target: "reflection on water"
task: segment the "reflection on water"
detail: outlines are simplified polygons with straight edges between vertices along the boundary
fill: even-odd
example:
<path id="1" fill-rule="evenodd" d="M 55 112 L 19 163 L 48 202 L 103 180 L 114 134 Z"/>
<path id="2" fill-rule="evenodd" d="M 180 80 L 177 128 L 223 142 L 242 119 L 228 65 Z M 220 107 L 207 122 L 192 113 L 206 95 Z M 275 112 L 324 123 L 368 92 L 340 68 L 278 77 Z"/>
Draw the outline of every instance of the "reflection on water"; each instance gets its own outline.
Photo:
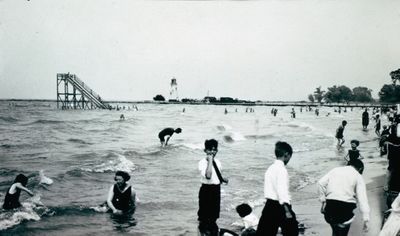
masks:
<path id="1" fill-rule="evenodd" d="M 128 214 L 121 214 L 123 215 L 110 214 L 110 218 L 113 224 L 114 229 L 120 232 L 129 232 L 129 229 L 132 227 L 137 225 L 137 221 L 134 217 L 132 213 Z"/>

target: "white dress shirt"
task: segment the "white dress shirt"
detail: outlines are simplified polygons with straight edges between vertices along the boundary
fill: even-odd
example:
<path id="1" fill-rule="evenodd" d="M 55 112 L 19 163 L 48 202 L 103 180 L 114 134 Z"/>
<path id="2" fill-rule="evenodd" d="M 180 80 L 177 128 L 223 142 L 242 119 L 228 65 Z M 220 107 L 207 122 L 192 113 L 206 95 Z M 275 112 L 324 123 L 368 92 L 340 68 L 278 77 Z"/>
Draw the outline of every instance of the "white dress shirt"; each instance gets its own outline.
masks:
<path id="1" fill-rule="evenodd" d="M 341 167 L 337 167 L 333 169 L 320 179 L 318 183 L 319 187 L 320 197 L 320 202 L 325 202 L 326 199 L 335 200 L 351 203 L 358 203 L 364 220 L 369 220 L 369 214 L 370 210 L 367 197 L 366 190 L 366 186 L 364 181 L 362 177 L 358 171 L 354 167 L 350 166 L 343 166 Z"/>
<path id="2" fill-rule="evenodd" d="M 200 182 L 204 184 L 217 185 L 221 184 L 219 179 L 217 175 L 214 167 L 212 165 L 212 171 L 211 178 L 209 179 L 206 178 L 206 171 L 208 163 L 207 159 L 205 158 L 204 158 L 198 162 L 198 169 L 200 172 L 201 178 Z M 221 173 L 221 165 L 220 161 L 215 158 L 214 157 L 214 162 L 215 160 L 217 166 Z"/>
<path id="3" fill-rule="evenodd" d="M 291 198 L 289 192 L 289 176 L 283 161 L 279 160 L 275 160 L 275 162 L 269 167 L 265 173 L 264 184 L 264 197 L 270 199 L 278 201 L 281 205 L 285 203 L 290 204 Z"/>

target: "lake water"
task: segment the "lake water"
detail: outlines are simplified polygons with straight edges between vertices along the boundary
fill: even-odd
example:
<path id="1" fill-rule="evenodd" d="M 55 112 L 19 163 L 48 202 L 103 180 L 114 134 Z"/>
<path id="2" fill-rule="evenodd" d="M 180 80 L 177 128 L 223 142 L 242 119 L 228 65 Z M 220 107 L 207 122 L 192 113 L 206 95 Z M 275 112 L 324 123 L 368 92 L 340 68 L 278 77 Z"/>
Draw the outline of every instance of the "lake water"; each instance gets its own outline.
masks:
<path id="1" fill-rule="evenodd" d="M 259 212 L 263 205 L 263 178 L 265 170 L 274 160 L 274 145 L 277 140 L 287 141 L 294 149 L 293 157 L 288 166 L 293 204 L 305 199 L 318 198 L 317 194 L 302 191 L 305 187 L 313 184 L 330 169 L 342 164 L 351 139 L 361 140 L 360 150 L 364 157 L 377 153 L 377 139 L 371 124 L 368 132 L 361 132 L 361 108 L 356 108 L 340 114 L 333 112 L 333 108 L 322 107 L 318 117 L 312 112 L 300 111 L 296 107 L 297 119 L 290 118 L 291 107 L 278 107 L 277 117 L 270 115 L 271 106 L 252 106 L 255 112 L 245 112 L 246 106 L 137 104 L 139 110 L 58 110 L 54 102 L 16 102 L 0 101 L 0 205 L 3 201 L 5 193 L 19 172 L 31 176 L 28 186 L 36 194 L 31 199 L 25 192 L 20 195 L 24 208 L 13 212 L 0 211 L 0 235 L 121 235 L 196 235 L 198 200 L 200 181 L 197 165 L 199 160 L 204 157 L 203 147 L 205 139 L 215 138 L 220 142 L 217 157 L 222 163 L 222 173 L 230 180 L 228 185 L 222 185 L 221 217 L 218 221 L 219 227 L 232 228 L 231 223 L 241 221 L 234 208 L 238 204 L 249 201 Z M 105 201 L 109 187 L 113 184 L 113 177 L 116 170 L 126 170 L 132 175 L 131 182 L 136 190 L 139 200 L 134 219 L 119 219 L 107 213 L 97 212 L 94 208 Z M 181 127 L 183 132 L 172 136 L 169 146 L 161 149 L 157 134 L 165 127 Z M 349 122 L 345 132 L 346 143 L 343 150 L 336 150 L 335 130 L 344 118 Z M 51 185 L 40 184 L 39 170 L 55 182 Z M 298 220 L 309 226 L 310 220 L 297 211 Z M 124 121 L 118 120 L 122 113 L 125 117 Z M 132 103 L 119 105 L 132 107 Z M 229 114 L 223 114 L 226 107 Z"/>

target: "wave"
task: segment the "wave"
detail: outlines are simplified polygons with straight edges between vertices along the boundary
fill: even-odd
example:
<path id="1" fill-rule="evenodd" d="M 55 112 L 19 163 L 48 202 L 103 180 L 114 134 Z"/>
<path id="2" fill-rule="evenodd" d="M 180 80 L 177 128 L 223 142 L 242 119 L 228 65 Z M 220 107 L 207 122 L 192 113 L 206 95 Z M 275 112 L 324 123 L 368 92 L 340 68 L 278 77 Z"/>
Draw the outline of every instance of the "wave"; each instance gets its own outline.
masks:
<path id="1" fill-rule="evenodd" d="M 270 139 L 274 137 L 274 135 L 272 134 L 265 134 L 261 135 L 245 135 L 244 137 L 247 139 Z"/>
<path id="2" fill-rule="evenodd" d="M 143 211 L 147 211 L 163 209 L 178 209 L 182 207 L 182 204 L 178 201 L 158 201 L 142 202 L 141 200 L 140 205 L 140 209 L 143 209 Z"/>
<path id="3" fill-rule="evenodd" d="M 160 146 L 157 145 L 157 148 L 153 150 L 149 150 L 144 152 L 140 152 L 132 150 L 126 151 L 125 150 L 124 155 L 129 156 L 137 157 L 138 156 L 159 156 L 166 151 L 164 150 L 166 149 L 160 149 Z M 170 147 L 173 145 L 170 145 L 166 147 Z"/>
<path id="4" fill-rule="evenodd" d="M 204 146 L 204 144 L 202 143 L 185 143 L 181 144 L 183 146 L 181 147 L 187 148 L 193 150 L 203 150 Z"/>
<path id="5" fill-rule="evenodd" d="M 232 127 L 228 125 L 224 124 L 220 125 L 217 125 L 216 128 L 220 131 L 232 130 Z"/>
<path id="6" fill-rule="evenodd" d="M 0 116 L 0 121 L 3 121 L 11 123 L 16 123 L 18 120 L 19 122 L 19 120 L 10 116 Z"/>
<path id="7" fill-rule="evenodd" d="M 99 213 L 105 213 L 109 209 L 100 205 L 94 206 L 71 206 L 51 207 L 49 208 L 43 205 L 40 201 L 40 196 L 38 195 L 31 198 L 29 202 L 23 202 L 21 207 L 17 209 L 11 210 L 0 210 L 0 231 L 13 227 L 22 223 L 26 221 L 38 221 L 45 217 L 50 217 L 55 215 L 60 216 L 70 215 L 77 216 L 83 215 L 83 216 L 96 214 Z M 4 203 L 0 202 L 1 206 Z"/>
<path id="8" fill-rule="evenodd" d="M 40 195 L 35 195 L 26 202 L 22 202 L 22 207 L 12 210 L 0 210 L 0 230 L 4 230 L 20 224 L 25 221 L 29 221 L 31 220 L 35 221 L 39 221 L 43 215 L 47 213 L 48 209 L 40 202 Z M 2 205 L 4 203 L 0 203 Z"/>
<path id="9" fill-rule="evenodd" d="M 135 164 L 122 155 L 116 154 L 118 158 L 90 167 L 84 167 L 80 168 L 80 170 L 90 172 L 102 173 L 107 172 L 114 172 L 119 170 L 128 172 L 129 173 L 133 172 L 136 168 Z"/>
<path id="10" fill-rule="evenodd" d="M 285 125 L 285 126 L 293 128 L 300 128 L 305 130 L 306 131 L 310 131 L 315 130 L 315 127 L 311 125 L 305 123 L 299 122 L 292 122 Z"/>
<path id="11" fill-rule="evenodd" d="M 29 124 L 56 124 L 65 123 L 65 121 L 55 120 L 54 120 L 41 119 L 37 120 Z"/>
<path id="12" fill-rule="evenodd" d="M 39 184 L 51 185 L 54 181 L 50 178 L 44 175 L 44 171 L 42 169 L 41 171 L 40 169 L 39 174 L 40 179 Z"/>
<path id="13" fill-rule="evenodd" d="M 14 176 L 15 174 L 16 173 L 17 173 L 21 170 L 12 169 L 2 168 L 0 168 L 0 176 Z"/>
<path id="14" fill-rule="evenodd" d="M 246 140 L 245 136 L 244 136 L 239 132 L 233 132 L 227 135 L 224 135 L 223 138 L 225 142 L 230 143 L 237 141 L 242 141 Z"/>
<path id="15" fill-rule="evenodd" d="M 21 150 L 25 149 L 29 149 L 33 147 L 33 144 L 2 144 L 1 146 L 0 144 L 0 149 L 17 149 Z"/>
<path id="16" fill-rule="evenodd" d="M 66 141 L 68 141 L 74 143 L 81 144 L 90 145 L 93 143 L 87 142 L 86 141 L 79 139 L 75 138 L 71 138 Z"/>

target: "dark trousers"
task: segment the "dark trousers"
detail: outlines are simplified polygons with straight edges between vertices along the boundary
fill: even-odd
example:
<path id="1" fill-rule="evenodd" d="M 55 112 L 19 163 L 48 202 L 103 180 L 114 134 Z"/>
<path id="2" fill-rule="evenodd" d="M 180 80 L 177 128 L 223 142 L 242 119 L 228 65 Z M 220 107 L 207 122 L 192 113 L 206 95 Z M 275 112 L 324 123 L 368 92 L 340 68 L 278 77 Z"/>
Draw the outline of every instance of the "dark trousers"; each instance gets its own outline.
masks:
<path id="1" fill-rule="evenodd" d="M 290 207 L 290 211 L 293 217 L 291 219 L 287 219 L 285 215 L 285 211 L 282 205 L 278 201 L 267 199 L 267 201 L 264 208 L 258 225 L 257 232 L 257 236 L 274 236 L 278 233 L 278 228 L 280 227 L 284 236 L 297 236 L 299 232 L 298 231 L 298 223 L 295 214 Z"/>
<path id="2" fill-rule="evenodd" d="M 199 195 L 199 203 L 198 218 L 199 224 L 198 228 L 201 233 L 209 232 L 211 233 L 206 235 L 213 235 L 217 234 L 218 230 L 218 226 L 217 226 L 216 222 L 219 217 L 220 211 L 220 185 L 213 185 L 203 184 L 200 188 Z"/>
<path id="3" fill-rule="evenodd" d="M 332 229 L 332 236 L 347 236 L 350 228 L 350 224 L 346 225 L 340 224 L 330 224 L 330 225 Z"/>
<path id="4" fill-rule="evenodd" d="M 351 219 L 354 215 L 353 211 L 356 207 L 356 203 L 351 203 L 335 200 L 328 199 L 326 202 L 324 217 L 327 223 L 329 223 L 332 229 L 332 236 L 347 236 L 350 228 L 350 224 L 344 225 L 343 223 Z"/>

